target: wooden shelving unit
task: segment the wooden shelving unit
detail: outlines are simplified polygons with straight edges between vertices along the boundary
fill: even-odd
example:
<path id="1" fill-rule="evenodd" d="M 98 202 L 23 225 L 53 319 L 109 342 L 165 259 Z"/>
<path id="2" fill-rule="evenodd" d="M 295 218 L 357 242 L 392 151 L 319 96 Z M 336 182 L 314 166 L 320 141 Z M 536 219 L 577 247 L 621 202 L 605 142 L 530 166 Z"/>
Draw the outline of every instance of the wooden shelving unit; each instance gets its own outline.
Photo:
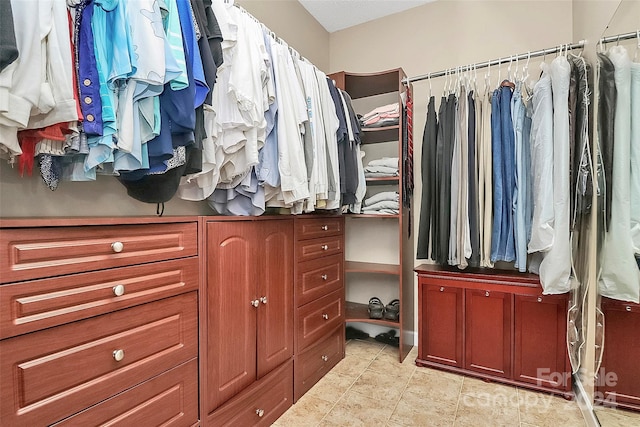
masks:
<path id="1" fill-rule="evenodd" d="M 384 319 L 370 319 L 368 311 L 368 299 L 360 301 L 346 301 L 346 322 L 365 323 L 397 329 L 400 340 L 399 351 L 399 360 L 403 361 L 413 345 L 414 329 L 414 308 L 413 239 L 408 230 L 410 210 L 403 208 L 402 201 L 403 164 L 402 135 L 402 117 L 399 125 L 363 129 L 361 140 L 363 150 L 376 149 L 375 144 L 382 144 L 400 159 L 399 176 L 367 178 L 367 196 L 378 191 L 389 191 L 394 188 L 400 195 L 400 207 L 398 215 L 372 214 L 346 214 L 346 222 L 347 236 L 350 225 L 355 226 L 354 221 L 358 221 L 358 226 L 364 226 L 359 220 L 370 221 L 371 225 L 363 224 L 371 229 L 371 244 L 396 245 L 392 242 L 375 240 L 380 238 L 376 230 L 381 221 L 394 221 L 398 248 L 397 262 L 392 263 L 372 262 L 345 260 L 345 287 L 361 286 L 357 279 L 373 275 L 384 283 L 384 287 L 390 286 L 400 301 L 400 316 L 397 322 Z M 370 98 L 364 103 L 377 102 L 379 96 L 396 99 L 402 104 L 401 95 L 404 91 L 411 90 L 411 86 L 401 83 L 406 76 L 401 68 L 376 73 L 364 74 L 360 73 L 338 72 L 328 77 L 335 81 L 338 88 L 345 90 L 356 103 L 364 98 Z M 348 249 L 350 242 L 344 243 Z"/>

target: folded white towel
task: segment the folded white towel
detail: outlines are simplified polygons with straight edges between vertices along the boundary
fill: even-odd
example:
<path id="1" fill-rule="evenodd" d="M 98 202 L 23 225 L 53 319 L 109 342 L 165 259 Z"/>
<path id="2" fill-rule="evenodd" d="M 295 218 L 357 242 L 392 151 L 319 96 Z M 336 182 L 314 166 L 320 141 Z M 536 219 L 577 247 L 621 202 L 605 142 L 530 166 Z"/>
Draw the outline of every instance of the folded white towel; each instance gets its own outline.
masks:
<path id="1" fill-rule="evenodd" d="M 382 166 L 396 168 L 397 170 L 399 163 L 399 158 L 397 157 L 384 157 L 380 159 L 375 159 L 368 162 L 368 166 Z"/>
<path id="2" fill-rule="evenodd" d="M 380 201 L 395 201 L 395 202 L 399 201 L 399 193 L 391 191 L 381 192 L 374 195 L 364 200 L 363 205 L 365 206 L 369 206 Z"/>

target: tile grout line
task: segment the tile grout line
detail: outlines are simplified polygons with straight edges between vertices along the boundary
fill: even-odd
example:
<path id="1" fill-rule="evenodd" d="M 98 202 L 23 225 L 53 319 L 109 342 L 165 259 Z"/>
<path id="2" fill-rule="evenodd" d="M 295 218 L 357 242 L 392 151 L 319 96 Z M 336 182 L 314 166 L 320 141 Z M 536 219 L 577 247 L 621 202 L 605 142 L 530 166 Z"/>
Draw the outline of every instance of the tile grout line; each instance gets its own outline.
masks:
<path id="1" fill-rule="evenodd" d="M 458 417 L 458 412 L 460 405 L 460 400 L 462 395 L 462 391 L 464 384 L 464 382 L 467 377 L 463 375 L 462 376 L 462 380 L 460 386 L 459 394 L 458 395 L 458 399 L 456 405 L 456 410 L 454 416 L 454 425 L 455 427 L 455 423 Z"/>
<path id="2" fill-rule="evenodd" d="M 394 406 L 390 416 L 387 419 L 387 425 L 391 418 L 395 412 L 399 404 L 399 403 L 408 387 L 408 386 L 415 374 L 417 370 L 415 366 L 413 371 L 409 377 L 401 393 Z"/>

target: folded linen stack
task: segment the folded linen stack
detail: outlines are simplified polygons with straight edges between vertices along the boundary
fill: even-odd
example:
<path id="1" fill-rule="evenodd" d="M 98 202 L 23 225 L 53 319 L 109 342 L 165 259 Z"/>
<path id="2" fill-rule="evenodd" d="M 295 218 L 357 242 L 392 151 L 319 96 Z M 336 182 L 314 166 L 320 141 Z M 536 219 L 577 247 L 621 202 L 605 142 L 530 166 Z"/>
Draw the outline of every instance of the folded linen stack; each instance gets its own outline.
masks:
<path id="1" fill-rule="evenodd" d="M 399 104 L 398 102 L 386 105 L 377 108 L 367 113 L 363 116 L 360 119 L 361 126 L 365 128 L 374 128 L 388 126 L 398 125 L 399 123 L 400 111 Z"/>
<path id="2" fill-rule="evenodd" d="M 382 192 L 374 195 L 364 200 L 362 211 L 363 214 L 399 214 L 399 193 L 391 191 L 387 192 Z"/>
<path id="3" fill-rule="evenodd" d="M 384 157 L 380 159 L 371 160 L 364 169 L 365 177 L 369 178 L 380 177 L 394 177 L 399 175 L 398 160 L 400 159 L 397 157 Z"/>

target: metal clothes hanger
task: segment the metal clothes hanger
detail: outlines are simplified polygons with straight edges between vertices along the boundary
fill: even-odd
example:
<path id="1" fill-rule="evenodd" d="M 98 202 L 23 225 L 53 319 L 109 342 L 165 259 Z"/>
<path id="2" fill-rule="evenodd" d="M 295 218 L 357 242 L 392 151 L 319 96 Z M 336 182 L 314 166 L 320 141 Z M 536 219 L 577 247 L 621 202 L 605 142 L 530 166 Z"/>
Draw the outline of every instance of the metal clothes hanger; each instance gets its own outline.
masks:
<path id="1" fill-rule="evenodd" d="M 637 61 L 639 57 L 640 47 L 640 29 L 638 30 L 637 31 L 636 37 L 637 39 L 637 43 L 635 52 L 634 57 L 634 62 L 636 62 Z"/>
<path id="2" fill-rule="evenodd" d="M 432 96 L 432 85 L 431 78 L 431 74 L 430 72 L 428 76 L 429 90 L 429 98 L 433 97 Z"/>

